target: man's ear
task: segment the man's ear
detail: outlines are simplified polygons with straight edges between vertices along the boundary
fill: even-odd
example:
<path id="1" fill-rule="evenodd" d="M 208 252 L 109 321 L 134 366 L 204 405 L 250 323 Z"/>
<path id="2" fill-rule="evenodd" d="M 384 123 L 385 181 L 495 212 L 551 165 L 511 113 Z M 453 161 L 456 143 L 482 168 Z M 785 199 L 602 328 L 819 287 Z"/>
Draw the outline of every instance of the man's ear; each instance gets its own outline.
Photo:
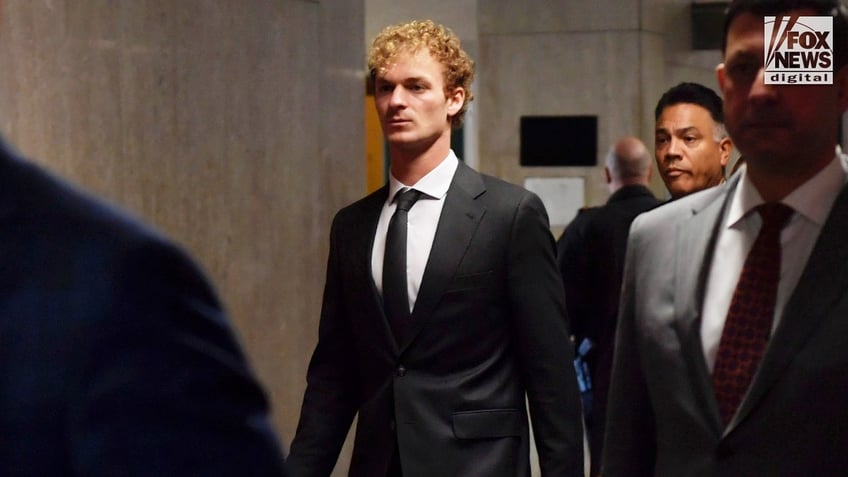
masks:
<path id="1" fill-rule="evenodd" d="M 716 75 L 720 90 L 724 91 L 725 73 L 725 63 L 719 63 L 716 67 Z"/>
<path id="2" fill-rule="evenodd" d="M 448 115 L 452 117 L 458 113 L 461 109 L 464 103 L 466 95 L 464 88 L 460 87 L 456 87 L 451 91 L 447 94 L 448 106 Z"/>
<path id="3" fill-rule="evenodd" d="M 732 140 L 726 136 L 719 141 L 720 159 L 721 164 L 723 168 L 728 164 L 729 160 L 733 147 Z"/>

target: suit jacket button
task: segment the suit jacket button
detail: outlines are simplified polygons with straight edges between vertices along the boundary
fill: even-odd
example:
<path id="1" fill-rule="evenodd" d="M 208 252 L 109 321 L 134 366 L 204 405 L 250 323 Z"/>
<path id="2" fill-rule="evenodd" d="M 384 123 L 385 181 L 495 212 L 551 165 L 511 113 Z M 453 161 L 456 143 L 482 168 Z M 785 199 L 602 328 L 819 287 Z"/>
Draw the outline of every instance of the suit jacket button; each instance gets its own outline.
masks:
<path id="1" fill-rule="evenodd" d="M 403 365 L 399 365 L 396 371 L 397 376 L 402 377 L 406 374 L 406 370 L 404 366 Z"/>
<path id="2" fill-rule="evenodd" d="M 396 421 L 393 419 L 391 419 L 389 423 L 390 430 L 393 432 L 397 431 L 396 430 Z"/>

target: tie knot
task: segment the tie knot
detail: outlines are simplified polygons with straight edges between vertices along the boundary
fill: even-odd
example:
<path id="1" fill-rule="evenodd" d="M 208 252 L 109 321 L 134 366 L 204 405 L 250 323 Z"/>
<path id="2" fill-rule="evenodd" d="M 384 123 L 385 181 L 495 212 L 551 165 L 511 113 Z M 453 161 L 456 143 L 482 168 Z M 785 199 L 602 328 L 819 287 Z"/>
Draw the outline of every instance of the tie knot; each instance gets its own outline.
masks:
<path id="1" fill-rule="evenodd" d="M 399 210 L 409 211 L 414 204 L 420 197 L 422 193 L 414 189 L 406 189 L 396 194 L 395 199 L 397 206 Z"/>
<path id="2" fill-rule="evenodd" d="M 792 208 L 784 204 L 777 202 L 769 202 L 761 205 L 756 208 L 757 211 L 761 217 L 763 222 L 762 228 L 764 229 L 781 230 L 793 212 Z"/>

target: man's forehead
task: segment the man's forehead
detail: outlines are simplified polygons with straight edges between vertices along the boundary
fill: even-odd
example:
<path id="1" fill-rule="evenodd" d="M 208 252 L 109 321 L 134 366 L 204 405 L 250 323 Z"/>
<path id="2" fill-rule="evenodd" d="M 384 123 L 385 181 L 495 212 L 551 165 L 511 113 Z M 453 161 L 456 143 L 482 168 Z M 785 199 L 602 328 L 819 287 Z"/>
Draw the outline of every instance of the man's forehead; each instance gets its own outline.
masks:
<path id="1" fill-rule="evenodd" d="M 675 120 L 679 120 L 680 117 L 689 118 L 700 116 L 712 120 L 709 110 L 700 104 L 687 102 L 677 102 L 679 103 L 670 104 L 663 108 L 658 123 L 670 120 L 672 115 Z"/>
<path id="2" fill-rule="evenodd" d="M 759 35 L 759 39 L 762 40 L 762 35 L 764 31 L 764 16 L 755 14 L 748 12 L 743 12 L 733 19 L 728 28 L 726 39 L 729 47 L 735 41 L 737 41 L 752 34 Z"/>
<path id="3" fill-rule="evenodd" d="M 680 134 L 690 132 L 700 132 L 700 128 L 696 125 L 692 124 L 687 124 L 671 125 L 661 124 L 657 125 L 656 132 L 659 133 L 669 133 Z"/>
<path id="4" fill-rule="evenodd" d="M 424 47 L 413 48 L 409 47 L 403 47 L 387 58 L 376 68 L 375 75 L 377 79 L 383 77 L 399 63 L 406 63 L 414 65 L 418 65 L 429 64 L 435 61 L 435 59 L 428 49 Z"/>

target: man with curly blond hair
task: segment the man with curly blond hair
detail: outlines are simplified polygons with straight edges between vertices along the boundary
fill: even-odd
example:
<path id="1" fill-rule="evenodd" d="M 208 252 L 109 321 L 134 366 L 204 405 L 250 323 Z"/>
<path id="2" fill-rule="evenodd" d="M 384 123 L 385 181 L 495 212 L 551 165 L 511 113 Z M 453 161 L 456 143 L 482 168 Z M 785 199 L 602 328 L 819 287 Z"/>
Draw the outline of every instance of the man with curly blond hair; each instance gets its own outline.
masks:
<path id="1" fill-rule="evenodd" d="M 544 476 L 583 476 L 582 421 L 562 286 L 546 212 L 539 198 L 525 189 L 476 172 L 461 162 L 450 148 L 451 129 L 461 124 L 471 93 L 474 65 L 451 30 L 430 21 L 414 21 L 384 29 L 373 42 L 368 58 L 377 111 L 390 152 L 390 176 L 386 186 L 338 212 L 333 222 L 319 338 L 307 374 L 307 388 L 288 464 L 293 477 L 329 477 L 353 419 L 359 413 L 350 477 L 426 477 L 441 476 L 530 477 L 528 405 Z"/>

